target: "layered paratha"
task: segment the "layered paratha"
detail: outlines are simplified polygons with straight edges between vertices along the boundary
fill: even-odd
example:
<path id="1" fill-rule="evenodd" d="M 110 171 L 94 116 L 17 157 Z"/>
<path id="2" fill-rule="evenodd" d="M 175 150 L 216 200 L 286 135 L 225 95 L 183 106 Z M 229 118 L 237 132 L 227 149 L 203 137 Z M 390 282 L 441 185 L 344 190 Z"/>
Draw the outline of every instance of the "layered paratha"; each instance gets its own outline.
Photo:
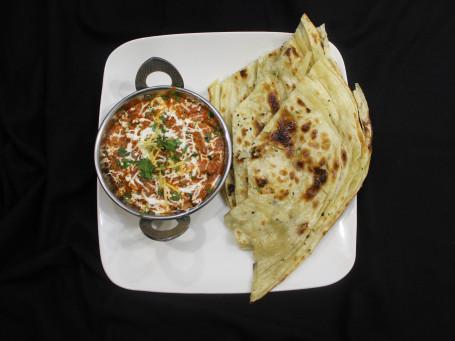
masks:
<path id="1" fill-rule="evenodd" d="M 247 93 L 244 86 L 242 96 L 225 114 L 230 116 L 233 140 L 234 162 L 232 177 L 226 188 L 231 190 L 226 196 L 232 209 L 225 217 L 225 223 L 232 230 L 242 249 L 253 249 L 254 264 L 251 302 L 261 298 L 283 280 L 303 261 L 312 253 L 322 238 L 336 222 L 360 188 L 367 174 L 371 155 L 372 130 L 366 98 L 359 86 L 352 92 L 342 77 L 338 68 L 331 58 L 326 34 L 323 27 L 316 29 L 305 14 L 294 36 L 281 47 L 275 50 L 272 58 L 257 60 L 254 85 Z M 217 103 L 224 108 L 230 107 L 221 100 Z M 222 99 L 223 90 L 216 94 Z"/>

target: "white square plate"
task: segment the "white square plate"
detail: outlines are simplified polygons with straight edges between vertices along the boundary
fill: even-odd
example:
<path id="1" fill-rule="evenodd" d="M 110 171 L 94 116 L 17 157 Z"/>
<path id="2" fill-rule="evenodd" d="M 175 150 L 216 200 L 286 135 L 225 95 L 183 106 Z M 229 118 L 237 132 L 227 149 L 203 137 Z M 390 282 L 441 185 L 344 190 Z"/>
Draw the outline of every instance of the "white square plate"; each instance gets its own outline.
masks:
<path id="1" fill-rule="evenodd" d="M 102 264 L 109 278 L 118 286 L 133 290 L 175 293 L 249 293 L 251 288 L 253 263 L 252 252 L 241 250 L 230 231 L 224 226 L 223 217 L 229 210 L 220 194 L 205 207 L 192 215 L 190 228 L 185 234 L 174 240 L 166 242 L 157 242 L 146 237 L 139 228 L 139 219 L 122 210 L 105 193 L 99 183 L 97 194 L 99 239 Z M 137 70 L 144 61 L 153 56 L 164 58 L 173 64 L 181 73 L 187 89 L 192 90 L 208 98 L 207 88 L 217 77 L 221 80 L 245 66 L 259 56 L 278 47 L 291 37 L 291 33 L 261 32 L 234 32 L 230 33 L 204 33 L 161 36 L 138 39 L 125 43 L 112 52 L 105 65 L 99 117 L 100 124 L 112 107 L 124 97 L 136 91 L 134 83 Z M 340 219 L 325 236 L 313 254 L 273 291 L 318 287 L 331 284 L 343 278 L 351 269 L 355 261 L 356 249 L 357 207 L 355 197 Z M 167 75 L 158 73 L 148 77 L 148 86 L 171 85 Z M 331 53 L 346 81 L 346 73 L 342 57 L 336 47 L 331 44 Z"/>

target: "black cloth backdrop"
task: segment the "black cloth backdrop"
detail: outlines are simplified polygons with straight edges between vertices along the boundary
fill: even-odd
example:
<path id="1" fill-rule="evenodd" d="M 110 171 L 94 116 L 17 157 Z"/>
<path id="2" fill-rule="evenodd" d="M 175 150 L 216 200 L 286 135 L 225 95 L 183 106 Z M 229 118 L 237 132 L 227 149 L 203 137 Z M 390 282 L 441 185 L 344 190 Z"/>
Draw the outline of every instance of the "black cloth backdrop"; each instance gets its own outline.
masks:
<path id="1" fill-rule="evenodd" d="M 3 6 L 1 24 L 2 47 L 0 147 L 1 151 L 0 252 L 0 339 L 5 340 L 82 340 L 207 339 L 236 340 L 261 338 L 267 340 L 455 340 L 455 261 L 454 186 L 455 152 L 453 107 L 455 70 L 455 20 L 448 1 L 275 1 L 271 2 L 229 1 L 210 2 L 188 1 L 50 1 L 12 1 Z M 167 294 L 130 291 L 116 286 L 107 278 L 100 260 L 97 229 L 96 175 L 92 156 L 97 129 L 104 65 L 110 53 L 123 43 L 141 37 L 182 33 L 236 31 L 268 31 L 293 32 L 304 11 L 317 26 L 325 22 L 330 40 L 342 51 L 351 87 L 359 82 L 367 97 L 374 129 L 373 154 L 369 175 L 358 196 L 358 223 L 356 261 L 348 275 L 337 283 L 321 288 L 271 293 L 253 305 L 248 303 L 248 294 L 210 295 Z"/>

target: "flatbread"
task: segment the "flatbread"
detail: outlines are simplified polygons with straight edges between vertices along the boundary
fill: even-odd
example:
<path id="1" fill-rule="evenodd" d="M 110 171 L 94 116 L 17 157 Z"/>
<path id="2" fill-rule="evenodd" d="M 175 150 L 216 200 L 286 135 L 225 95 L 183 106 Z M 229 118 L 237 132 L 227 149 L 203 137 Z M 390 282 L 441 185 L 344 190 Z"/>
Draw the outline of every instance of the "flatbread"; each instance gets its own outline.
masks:
<path id="1" fill-rule="evenodd" d="M 372 129 L 367 101 L 359 85 L 352 91 L 343 79 L 336 63 L 331 59 L 328 40 L 324 25 L 316 28 L 304 13 L 294 35 L 283 45 L 270 53 L 260 57 L 246 68 L 248 76 L 240 82 L 239 72 L 221 82 L 215 81 L 210 88 L 211 101 L 223 111 L 224 118 L 231 126 L 233 150 L 233 168 L 225 184 L 224 195 L 231 209 L 225 217 L 225 225 L 231 229 L 241 248 L 253 251 L 254 265 L 250 302 L 258 300 L 282 281 L 302 262 L 309 257 L 324 236 L 339 218 L 362 185 L 368 172 L 372 149 Z"/>
<path id="2" fill-rule="evenodd" d="M 263 81 L 266 76 L 274 76 L 280 79 L 289 91 L 292 91 L 295 86 L 295 77 L 299 78 L 306 74 L 309 65 L 311 65 L 322 56 L 329 57 L 329 45 L 324 24 L 317 28 L 304 13 L 296 30 L 292 37 L 281 46 L 263 55 L 252 61 L 247 65 L 221 81 L 217 79 L 208 87 L 209 97 L 210 101 L 220 113 L 232 133 L 232 113 L 242 101 L 244 101 L 253 90 L 257 84 Z M 308 52 L 312 53 L 305 59 L 304 59 Z"/>
<path id="3" fill-rule="evenodd" d="M 334 193 L 340 172 L 335 168 L 341 158 L 341 140 L 333 126 L 326 111 L 312 111 L 308 105 L 309 100 L 306 94 L 308 84 L 301 83 L 284 103 L 278 112 L 255 140 L 253 147 L 253 156 L 248 165 L 248 202 L 263 202 L 259 198 L 265 195 L 272 195 L 273 199 L 266 204 L 272 207 L 273 217 L 272 221 L 258 222 L 255 210 L 250 212 L 250 216 L 233 230 L 236 235 L 242 234 L 242 242 L 253 246 L 256 253 L 262 254 L 262 260 L 266 251 L 279 258 L 289 251 L 283 243 L 292 241 L 293 232 L 286 227 L 292 224 L 304 234 L 317 219 L 323 202 Z M 237 205 L 225 218 L 226 224 L 230 227 L 239 211 L 244 210 L 243 205 Z M 276 236 L 282 233 L 291 235 L 281 239 Z M 276 232 L 262 233 L 262 227 Z M 274 236 L 267 242 L 262 239 Z M 306 82 L 311 83 L 309 78 Z"/>
<path id="4" fill-rule="evenodd" d="M 251 302 L 259 299 L 277 285 L 311 254 L 327 231 L 332 227 L 359 189 L 367 173 L 371 154 L 371 125 L 368 118 L 368 108 L 359 87 L 356 91 L 357 97 L 362 104 L 360 113 L 355 97 L 336 71 L 331 68 L 331 61 L 320 61 L 315 64 L 315 72 L 306 76 L 253 143 L 253 157 L 248 166 L 249 197 L 225 216 L 225 224 L 232 229 L 242 248 L 254 250 L 253 256 L 255 263 L 251 295 Z"/>
<path id="5" fill-rule="evenodd" d="M 239 112 L 250 117 L 264 113 L 268 119 L 270 115 L 267 109 L 261 111 L 262 107 L 267 106 L 267 96 L 270 91 L 270 85 L 273 81 L 273 87 L 279 91 L 279 101 L 285 100 L 315 61 L 329 53 L 329 46 L 324 26 L 317 29 L 304 13 L 293 36 L 280 47 L 260 57 L 241 70 L 235 73 L 221 82 L 217 80 L 209 86 L 210 101 L 219 110 L 231 133 L 234 152 L 233 175 L 224 185 L 223 196 L 231 208 L 246 199 L 246 168 L 250 156 L 249 149 L 245 148 L 245 141 L 242 137 L 245 131 L 249 131 L 247 141 L 255 133 L 254 137 L 258 134 L 257 121 L 249 120 L 240 124 L 236 118 Z M 279 109 L 279 103 L 275 103 L 278 107 L 273 109 L 273 114 Z M 242 155 L 235 152 L 242 148 Z M 231 194 L 234 187 L 236 196 Z"/>
<path id="6" fill-rule="evenodd" d="M 237 205 L 247 198 L 248 193 L 247 182 L 248 175 L 247 172 L 248 161 L 251 154 L 251 145 L 255 139 L 260 133 L 265 126 L 279 109 L 282 101 L 285 96 L 285 89 L 281 82 L 275 77 L 271 77 L 267 76 L 239 106 L 234 111 L 232 116 L 233 130 L 233 160 L 235 191 L 235 199 Z"/>

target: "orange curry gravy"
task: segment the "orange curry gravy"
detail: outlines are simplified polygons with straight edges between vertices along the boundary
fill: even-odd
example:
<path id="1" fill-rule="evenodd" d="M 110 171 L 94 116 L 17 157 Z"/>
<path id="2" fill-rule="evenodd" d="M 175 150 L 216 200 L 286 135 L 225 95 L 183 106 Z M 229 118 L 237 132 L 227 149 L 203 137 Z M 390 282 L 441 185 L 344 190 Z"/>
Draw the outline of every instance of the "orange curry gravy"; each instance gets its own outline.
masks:
<path id="1" fill-rule="evenodd" d="M 214 186 L 223 171 L 224 149 L 223 133 L 216 118 L 208 109 L 193 101 L 180 96 L 171 89 L 170 95 L 143 101 L 133 106 L 123 114 L 110 131 L 106 148 L 110 174 L 117 185 L 117 194 L 144 213 L 151 212 L 162 214 L 185 210 L 200 203 L 214 190 Z"/>

